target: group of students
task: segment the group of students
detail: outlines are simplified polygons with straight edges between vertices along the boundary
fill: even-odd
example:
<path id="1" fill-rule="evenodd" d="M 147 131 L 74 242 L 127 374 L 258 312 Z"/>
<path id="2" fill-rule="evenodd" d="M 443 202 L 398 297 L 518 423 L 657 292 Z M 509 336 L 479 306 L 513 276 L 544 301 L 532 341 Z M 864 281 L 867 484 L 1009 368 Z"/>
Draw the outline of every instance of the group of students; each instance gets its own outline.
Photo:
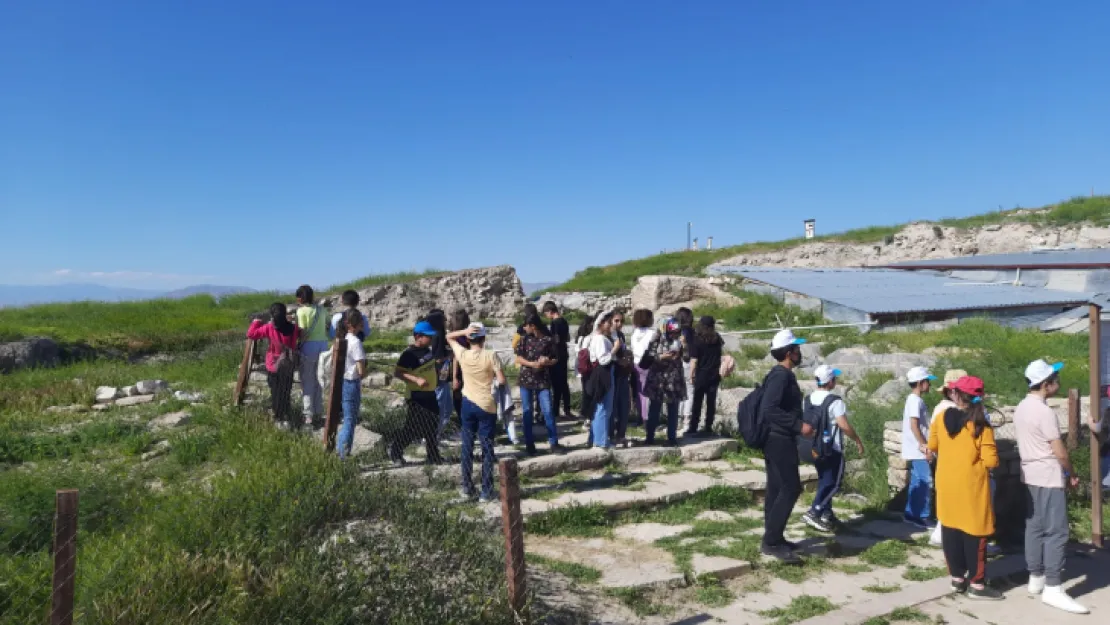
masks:
<path id="1" fill-rule="evenodd" d="M 667 446 L 678 445 L 679 416 L 687 417 L 686 437 L 710 436 L 715 418 L 717 393 L 722 377 L 730 372 L 732 359 L 723 354 L 724 341 L 717 332 L 714 317 L 701 317 L 695 328 L 692 311 L 681 307 L 674 317 L 665 317 L 656 328 L 652 311 L 641 309 L 633 311 L 630 341 L 625 334 L 625 314 L 618 310 L 607 310 L 594 317 L 587 317 L 578 329 L 576 344 L 576 371 L 582 382 L 582 414 L 590 423 L 589 444 L 599 448 L 626 447 L 631 444 L 627 436 L 628 419 L 634 410 L 645 425 L 645 443 L 652 446 L 665 411 Z M 706 409 L 704 425 L 700 430 L 702 405 Z"/>
<path id="2" fill-rule="evenodd" d="M 939 531 L 954 590 L 976 599 L 999 600 L 1001 594 L 985 585 L 987 542 L 996 529 L 993 505 L 994 482 L 990 472 L 998 466 L 999 461 L 993 429 L 983 404 L 984 382 L 962 370 L 947 371 L 941 391 L 945 397 L 930 414 L 922 397 L 937 378 L 927 375 L 910 376 L 911 394 L 907 399 L 903 419 L 902 456 L 911 468 L 904 519 L 913 525 Z M 1069 531 L 1066 490 L 1079 485 L 1055 414 L 1046 401 L 1060 391 L 1059 373 L 1064 363 L 1050 364 L 1041 359 L 1029 363 L 1024 372 L 1029 394 L 1018 404 L 1013 418 L 1026 497 L 1025 554 L 1029 575 L 1028 592 L 1040 596 L 1045 604 L 1077 615 L 1089 612 L 1065 592 L 1061 583 Z M 935 487 L 938 525 L 932 520 L 931 499 Z M 1092 415 L 1091 430 L 1099 431 L 1102 419 Z"/>
<path id="3" fill-rule="evenodd" d="M 987 544 L 995 529 L 991 472 L 999 462 L 993 430 L 983 403 L 985 395 L 984 381 L 961 370 L 947 371 L 941 390 L 944 398 L 930 414 L 925 399 L 937 379 L 925 367 L 914 367 L 905 376 L 910 389 L 904 409 L 902 455 L 911 469 L 904 521 L 922 529 L 933 529 L 943 549 L 953 590 L 974 599 L 1001 600 L 1002 594 L 986 585 Z M 763 444 L 767 475 L 762 553 L 795 563 L 799 546 L 783 537 L 789 518 L 801 492 L 799 461 L 811 457 L 819 475 L 815 501 L 802 519 L 817 531 L 833 532 L 838 524 L 830 506 L 844 476 L 844 438 L 853 439 L 861 456 L 865 447 L 848 421 L 845 401 L 832 393 L 841 372 L 823 364 L 814 370 L 818 390 L 804 398 L 794 373 L 802 361 L 801 345 L 806 341 L 783 329 L 771 341 L 771 355 L 777 363 L 763 380 L 759 410 L 766 432 Z M 1024 370 L 1030 394 L 1016 408 L 1014 419 L 1026 493 L 1025 555 L 1030 576 L 1028 590 L 1048 605 L 1077 615 L 1089 612 L 1064 591 L 1061 580 L 1069 531 L 1065 488 L 1078 486 L 1055 414 L 1046 401 L 1060 390 L 1059 372 L 1064 364 L 1036 360 Z M 1091 431 L 1099 432 L 1105 419 L 1091 416 Z M 932 520 L 932 499 L 935 486 L 939 524 Z"/>

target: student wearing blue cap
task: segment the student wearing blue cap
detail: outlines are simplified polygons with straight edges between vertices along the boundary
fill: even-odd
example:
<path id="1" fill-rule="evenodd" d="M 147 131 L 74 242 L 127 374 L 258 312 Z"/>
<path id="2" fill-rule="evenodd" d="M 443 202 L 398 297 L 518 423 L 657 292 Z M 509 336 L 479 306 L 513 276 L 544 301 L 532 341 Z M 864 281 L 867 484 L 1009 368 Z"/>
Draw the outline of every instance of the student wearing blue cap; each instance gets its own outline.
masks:
<path id="1" fill-rule="evenodd" d="M 393 463 L 399 466 L 404 464 L 403 451 L 411 443 L 421 438 L 425 441 L 427 460 L 430 464 L 439 464 L 442 460 L 438 449 L 439 405 L 436 395 L 437 379 L 436 359 L 430 345 L 437 333 L 432 324 L 425 319 L 415 324 L 413 331 L 413 342 L 401 355 L 395 367 L 394 376 L 405 382 L 405 389 L 407 417 L 404 427 L 394 436 L 388 452 Z"/>
<path id="2" fill-rule="evenodd" d="M 833 392 L 841 372 L 827 365 L 820 365 L 813 371 L 818 388 L 803 401 L 803 420 L 814 427 L 814 441 L 806 447 L 811 451 L 813 462 L 818 474 L 818 484 L 813 504 L 801 518 L 807 525 L 821 532 L 833 533 L 840 524 L 832 509 L 833 499 L 841 487 L 845 471 L 844 444 L 846 437 L 853 441 L 860 456 L 864 456 L 864 447 L 861 439 L 848 420 L 848 412 L 845 401 Z"/>

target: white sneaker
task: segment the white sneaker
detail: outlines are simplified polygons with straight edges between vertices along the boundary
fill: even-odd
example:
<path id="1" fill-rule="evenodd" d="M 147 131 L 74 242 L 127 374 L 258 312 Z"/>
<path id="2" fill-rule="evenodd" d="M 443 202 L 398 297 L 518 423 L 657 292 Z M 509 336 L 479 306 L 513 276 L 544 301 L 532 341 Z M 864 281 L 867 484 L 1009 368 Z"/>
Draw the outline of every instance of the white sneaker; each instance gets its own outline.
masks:
<path id="1" fill-rule="evenodd" d="M 1045 587 L 1042 597 L 1042 601 L 1047 605 L 1074 614 L 1089 614 L 1089 610 L 1077 602 L 1068 595 L 1061 586 Z"/>
<path id="2" fill-rule="evenodd" d="M 1028 592 L 1033 595 L 1039 595 L 1044 591 L 1046 584 L 1046 576 L 1036 576 L 1030 575 L 1028 585 Z"/>

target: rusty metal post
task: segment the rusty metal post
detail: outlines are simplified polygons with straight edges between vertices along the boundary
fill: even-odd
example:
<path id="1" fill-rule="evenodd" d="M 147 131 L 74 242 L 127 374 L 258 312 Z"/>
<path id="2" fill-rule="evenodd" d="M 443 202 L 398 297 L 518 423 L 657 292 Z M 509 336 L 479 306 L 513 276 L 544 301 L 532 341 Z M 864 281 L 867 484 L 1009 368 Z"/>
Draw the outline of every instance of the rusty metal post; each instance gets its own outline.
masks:
<path id="1" fill-rule="evenodd" d="M 71 625 L 73 621 L 77 548 L 76 541 L 78 522 L 78 490 L 57 490 L 56 495 L 56 512 L 54 525 L 52 599 L 49 625 Z"/>
<path id="2" fill-rule="evenodd" d="M 506 573 L 510 603 L 514 611 L 519 615 L 525 609 L 527 597 L 527 582 L 524 543 L 524 530 L 520 502 L 520 493 L 517 460 L 513 458 L 506 458 L 499 461 L 500 490 L 502 509 L 502 523 L 506 544 Z"/>
<path id="3" fill-rule="evenodd" d="M 1066 444 L 1069 451 L 1075 450 L 1078 447 L 1079 435 L 1081 427 L 1081 418 L 1080 420 L 1081 408 L 1080 395 L 1079 390 L 1074 388 L 1069 390 L 1068 395 L 1068 428 Z"/>
<path id="4" fill-rule="evenodd" d="M 343 378 L 347 348 L 346 339 L 337 338 L 334 342 L 332 348 L 332 366 L 331 385 L 326 407 L 326 418 L 323 436 L 323 441 L 327 451 L 331 452 L 335 450 L 336 442 L 336 436 L 342 417 L 342 394 Z"/>
<path id="5" fill-rule="evenodd" d="M 245 395 L 245 391 L 249 382 L 249 378 L 253 364 L 257 342 L 256 340 L 247 339 L 242 360 L 240 367 L 236 384 L 233 395 L 233 406 L 237 407 L 241 406 Z"/>
<path id="6" fill-rule="evenodd" d="M 1095 419 L 1100 415 L 1101 361 L 1101 307 L 1091 303 L 1089 310 L 1089 358 L 1090 416 Z M 1102 488 L 1100 474 L 1099 442 L 1095 433 L 1091 431 L 1091 488 L 1092 508 L 1091 512 L 1092 526 L 1092 543 L 1099 548 L 1103 547 L 1102 532 Z"/>

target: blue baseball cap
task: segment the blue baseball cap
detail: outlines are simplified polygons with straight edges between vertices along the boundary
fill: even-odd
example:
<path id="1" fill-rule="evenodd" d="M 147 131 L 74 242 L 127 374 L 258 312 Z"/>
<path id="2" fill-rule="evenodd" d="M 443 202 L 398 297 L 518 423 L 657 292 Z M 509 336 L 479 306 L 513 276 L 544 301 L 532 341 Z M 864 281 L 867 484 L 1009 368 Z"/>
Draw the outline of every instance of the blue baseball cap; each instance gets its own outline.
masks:
<path id="1" fill-rule="evenodd" d="M 435 336 L 438 334 L 432 325 L 427 321 L 419 321 L 414 327 L 413 333 L 415 334 L 429 336 Z"/>

